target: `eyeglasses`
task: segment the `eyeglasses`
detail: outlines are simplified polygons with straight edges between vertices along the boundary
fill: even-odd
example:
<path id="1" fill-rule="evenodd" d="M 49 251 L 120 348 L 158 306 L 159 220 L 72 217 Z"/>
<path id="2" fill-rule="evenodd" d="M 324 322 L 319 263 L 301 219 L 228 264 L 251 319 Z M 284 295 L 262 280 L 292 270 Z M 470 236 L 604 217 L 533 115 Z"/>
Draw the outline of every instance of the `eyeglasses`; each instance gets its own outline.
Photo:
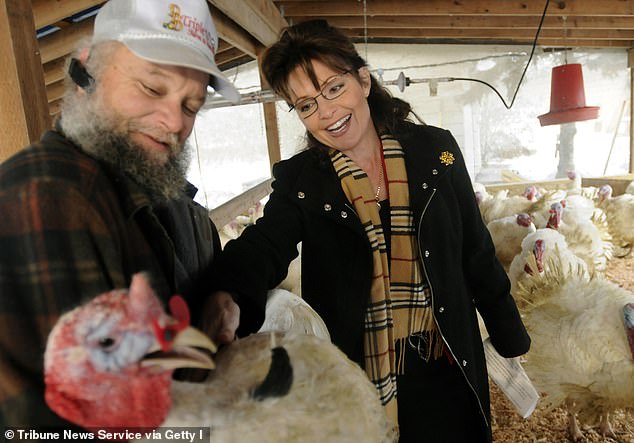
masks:
<path id="1" fill-rule="evenodd" d="M 336 75 L 327 80 L 320 92 L 320 93 L 313 97 L 305 98 L 290 106 L 289 112 L 296 110 L 300 117 L 304 119 L 308 118 L 316 112 L 318 108 L 317 98 L 320 96 L 328 100 L 333 100 L 341 96 L 348 88 L 350 84 L 349 70 L 341 74 Z"/>

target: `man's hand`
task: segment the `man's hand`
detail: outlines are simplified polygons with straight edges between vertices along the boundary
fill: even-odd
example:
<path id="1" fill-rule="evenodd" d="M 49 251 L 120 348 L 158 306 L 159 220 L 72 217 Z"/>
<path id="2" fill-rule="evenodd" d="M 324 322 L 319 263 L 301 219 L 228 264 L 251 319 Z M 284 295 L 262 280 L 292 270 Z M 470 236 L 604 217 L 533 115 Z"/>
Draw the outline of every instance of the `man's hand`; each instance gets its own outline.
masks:
<path id="1" fill-rule="evenodd" d="M 211 294 L 208 298 L 204 306 L 202 316 L 202 329 L 217 345 L 230 344 L 236 337 L 236 331 L 239 325 L 240 314 L 240 310 L 230 293 L 223 291 L 218 291 Z"/>

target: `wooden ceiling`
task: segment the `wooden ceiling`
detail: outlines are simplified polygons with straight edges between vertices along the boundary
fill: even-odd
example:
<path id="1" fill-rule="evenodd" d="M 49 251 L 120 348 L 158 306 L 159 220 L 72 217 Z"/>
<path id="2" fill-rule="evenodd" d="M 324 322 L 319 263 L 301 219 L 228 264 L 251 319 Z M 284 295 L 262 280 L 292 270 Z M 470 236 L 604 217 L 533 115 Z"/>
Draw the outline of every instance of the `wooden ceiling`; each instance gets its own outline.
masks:
<path id="1" fill-rule="evenodd" d="M 275 4 L 291 24 L 311 18 L 325 18 L 332 24 L 344 29 L 357 42 L 365 41 L 367 35 L 368 42 L 388 42 L 458 44 L 532 44 L 536 32 L 546 5 L 546 0 L 379 0 L 309 1 L 275 0 Z M 538 44 L 551 47 L 569 46 L 584 47 L 631 47 L 634 40 L 634 0 L 550 0 Z"/>
<path id="2" fill-rule="evenodd" d="M 531 45 L 546 5 L 546 0 L 321 0 L 208 0 L 220 38 L 217 63 L 224 70 L 257 58 L 261 51 L 276 40 L 280 30 L 285 26 L 313 18 L 323 18 L 343 29 L 356 42 L 462 44 L 496 44 Z M 550 0 L 537 44 L 542 47 L 631 48 L 634 44 L 634 0 Z M 94 17 L 78 19 L 83 13 L 104 4 L 103 0 L 31 0 L 34 24 L 39 36 L 37 41 L 43 66 L 47 97 L 51 115 L 57 114 L 63 90 L 64 60 L 80 39 L 91 34 Z M 49 26 L 56 32 L 44 35 Z"/>

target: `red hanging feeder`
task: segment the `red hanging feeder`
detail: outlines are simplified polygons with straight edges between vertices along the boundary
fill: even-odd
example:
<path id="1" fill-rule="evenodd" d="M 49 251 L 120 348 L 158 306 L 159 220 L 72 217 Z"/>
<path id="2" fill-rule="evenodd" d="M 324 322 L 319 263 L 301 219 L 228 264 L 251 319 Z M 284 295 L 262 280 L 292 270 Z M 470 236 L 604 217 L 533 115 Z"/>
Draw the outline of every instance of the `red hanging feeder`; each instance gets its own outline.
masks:
<path id="1" fill-rule="evenodd" d="M 586 106 L 582 71 L 581 64 L 566 64 L 552 68 L 550 112 L 549 113 L 538 116 L 541 126 L 545 126 L 594 119 L 598 117 L 599 107 L 595 106 L 590 107 Z"/>

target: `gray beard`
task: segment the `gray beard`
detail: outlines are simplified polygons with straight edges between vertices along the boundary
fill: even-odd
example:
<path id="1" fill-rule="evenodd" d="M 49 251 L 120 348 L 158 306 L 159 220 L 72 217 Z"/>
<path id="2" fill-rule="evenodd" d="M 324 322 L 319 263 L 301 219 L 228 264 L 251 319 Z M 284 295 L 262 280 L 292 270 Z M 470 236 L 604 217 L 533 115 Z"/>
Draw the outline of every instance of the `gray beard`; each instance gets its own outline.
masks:
<path id="1" fill-rule="evenodd" d="M 180 197 L 187 185 L 186 174 L 190 161 L 190 148 L 188 144 L 178 148 L 174 146 L 165 164 L 158 162 L 147 154 L 144 149 L 132 140 L 128 133 L 131 123 L 104 110 L 94 93 L 82 95 L 66 95 L 62 110 L 60 124 L 64 134 L 84 151 L 93 157 L 110 165 L 134 181 L 145 190 L 153 204 L 160 204 Z"/>

